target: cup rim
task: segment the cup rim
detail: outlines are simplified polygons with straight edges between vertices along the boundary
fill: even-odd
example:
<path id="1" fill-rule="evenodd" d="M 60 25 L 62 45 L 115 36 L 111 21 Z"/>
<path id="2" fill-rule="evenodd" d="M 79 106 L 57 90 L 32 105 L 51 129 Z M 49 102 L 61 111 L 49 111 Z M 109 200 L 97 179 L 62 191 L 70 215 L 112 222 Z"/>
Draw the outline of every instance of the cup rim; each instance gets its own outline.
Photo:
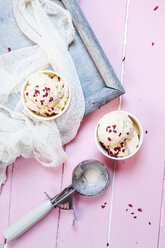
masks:
<path id="1" fill-rule="evenodd" d="M 63 75 L 60 74 L 52 70 L 41 70 L 39 71 L 38 71 L 34 73 L 33 73 L 28 77 L 26 79 L 23 84 L 22 90 L 21 93 L 21 97 L 25 111 L 34 119 L 41 120 L 41 121 L 48 120 L 52 120 L 56 119 L 66 112 L 66 111 L 68 108 L 70 104 L 71 98 L 71 92 L 70 87 L 66 80 L 63 76 Z M 62 78 L 65 82 L 68 88 L 69 94 L 68 102 L 67 103 L 63 111 L 60 113 L 54 116 L 46 117 L 38 115 L 32 112 L 27 106 L 24 99 L 24 91 L 27 83 L 30 78 L 39 73 L 52 73 Z"/>
<path id="2" fill-rule="evenodd" d="M 129 158 L 136 154 L 139 150 L 143 142 L 143 129 L 141 124 L 137 118 L 135 116 L 128 112 L 120 110 L 114 110 L 116 111 L 112 111 L 104 115 L 98 122 L 95 129 L 95 142 L 97 147 L 102 154 L 107 157 L 113 160 L 124 160 Z M 136 148 L 134 152 L 127 156 L 121 157 L 113 157 L 109 155 L 108 154 L 105 149 L 103 149 L 99 143 L 97 138 L 97 134 L 98 126 L 102 120 L 105 116 L 111 113 L 112 112 L 120 112 L 125 113 L 129 116 L 135 121 L 138 126 L 140 133 L 140 139 L 138 147 Z"/>

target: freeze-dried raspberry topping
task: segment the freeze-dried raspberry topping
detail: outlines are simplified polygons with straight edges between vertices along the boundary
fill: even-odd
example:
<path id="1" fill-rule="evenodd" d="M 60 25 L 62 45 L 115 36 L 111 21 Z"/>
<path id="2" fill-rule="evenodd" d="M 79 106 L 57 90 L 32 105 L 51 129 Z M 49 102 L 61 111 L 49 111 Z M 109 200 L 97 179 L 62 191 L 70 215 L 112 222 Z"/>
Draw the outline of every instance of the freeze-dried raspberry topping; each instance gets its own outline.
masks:
<path id="1" fill-rule="evenodd" d="M 114 111 L 104 116 L 99 123 L 97 133 L 99 142 L 104 145 L 104 146 L 108 152 L 109 155 L 113 157 L 119 157 L 126 156 L 130 154 L 136 149 L 139 144 L 139 138 L 140 140 L 139 131 L 136 127 L 135 129 L 135 124 L 129 116 L 125 113 L 121 111 Z"/>
<path id="2" fill-rule="evenodd" d="M 49 116 L 56 115 L 60 113 L 64 110 L 67 105 L 69 98 L 69 91 L 68 86 L 67 86 L 65 81 L 60 77 L 54 74 L 54 76 L 51 74 L 49 78 L 49 74 L 45 73 L 37 73 L 32 76 L 27 83 L 25 90 L 25 102 L 27 106 L 31 111 L 35 111 L 37 115 L 45 116 Z"/>
<path id="3" fill-rule="evenodd" d="M 49 100 L 49 102 L 52 102 L 53 101 L 53 97 L 52 96 Z"/>

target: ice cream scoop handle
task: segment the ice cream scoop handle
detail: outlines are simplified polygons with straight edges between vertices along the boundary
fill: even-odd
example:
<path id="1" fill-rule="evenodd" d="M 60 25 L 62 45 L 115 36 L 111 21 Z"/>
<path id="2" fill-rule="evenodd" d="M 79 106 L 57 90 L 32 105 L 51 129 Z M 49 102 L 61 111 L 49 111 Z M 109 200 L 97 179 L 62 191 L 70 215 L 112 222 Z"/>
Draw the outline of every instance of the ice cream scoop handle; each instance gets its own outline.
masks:
<path id="1" fill-rule="evenodd" d="M 53 207 L 50 200 L 47 200 L 37 206 L 28 213 L 26 214 L 14 223 L 4 230 L 4 236 L 6 237 L 7 241 L 13 241 L 29 229 L 46 215 L 52 208 Z"/>

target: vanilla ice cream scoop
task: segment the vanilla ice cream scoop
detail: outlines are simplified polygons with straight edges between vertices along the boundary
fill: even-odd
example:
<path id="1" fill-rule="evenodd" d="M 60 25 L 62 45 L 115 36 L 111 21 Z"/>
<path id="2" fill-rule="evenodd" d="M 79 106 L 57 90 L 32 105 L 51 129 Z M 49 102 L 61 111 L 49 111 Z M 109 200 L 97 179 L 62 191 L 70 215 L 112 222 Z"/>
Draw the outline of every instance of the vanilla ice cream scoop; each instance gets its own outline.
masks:
<path id="1" fill-rule="evenodd" d="M 31 111 L 37 115 L 41 116 L 46 117 L 54 116 L 60 114 L 65 108 L 68 102 L 69 98 L 69 90 L 67 85 L 64 79 L 58 75 L 55 74 L 51 72 L 40 72 L 31 76 L 27 82 L 24 89 L 24 100 L 26 105 L 30 111 Z"/>
<path id="2" fill-rule="evenodd" d="M 135 123 L 131 118 L 126 112 L 118 111 L 113 111 L 103 117 L 98 125 L 97 132 L 97 137 L 98 141 L 102 147 L 106 150 L 111 157 L 124 157 L 129 155 L 134 152 L 137 148 L 139 144 L 139 131 Z"/>

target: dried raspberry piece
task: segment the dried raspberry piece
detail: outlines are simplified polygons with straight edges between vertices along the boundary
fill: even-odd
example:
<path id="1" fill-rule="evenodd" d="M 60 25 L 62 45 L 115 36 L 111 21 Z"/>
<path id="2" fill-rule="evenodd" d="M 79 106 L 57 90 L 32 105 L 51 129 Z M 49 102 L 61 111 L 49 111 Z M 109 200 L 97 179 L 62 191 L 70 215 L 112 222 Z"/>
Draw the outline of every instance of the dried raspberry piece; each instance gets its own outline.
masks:
<path id="1" fill-rule="evenodd" d="M 48 91 L 51 89 L 46 87 L 45 86 L 45 90 Z"/>
<path id="2" fill-rule="evenodd" d="M 119 153 L 119 151 L 118 151 L 115 153 L 114 153 L 111 151 L 109 151 L 109 155 L 112 157 L 117 157 Z"/>
<path id="3" fill-rule="evenodd" d="M 121 142 L 120 144 L 123 149 L 124 143 L 125 142 Z"/>
<path id="4" fill-rule="evenodd" d="M 115 146 L 114 151 L 120 151 L 122 149 L 120 147 L 116 147 Z"/>
<path id="5" fill-rule="evenodd" d="M 136 209 L 140 212 L 142 212 L 142 209 L 140 208 Z"/>
<path id="6" fill-rule="evenodd" d="M 120 137 L 122 133 L 120 131 L 119 136 Z"/>
<path id="7" fill-rule="evenodd" d="M 44 102 L 44 100 L 40 100 L 41 104 L 42 106 Z"/>
<path id="8" fill-rule="evenodd" d="M 122 149 L 122 152 L 125 152 L 125 149 Z"/>
<path id="9" fill-rule="evenodd" d="M 126 61 L 125 60 L 125 57 L 123 57 L 122 62 Z"/>
<path id="10" fill-rule="evenodd" d="M 132 217 L 135 219 L 138 217 L 136 216 Z"/>
<path id="11" fill-rule="evenodd" d="M 8 47 L 8 52 L 11 52 L 11 48 Z"/>
<path id="12" fill-rule="evenodd" d="M 48 116 L 55 116 L 57 114 L 53 113 Z"/>
<path id="13" fill-rule="evenodd" d="M 108 140 L 111 141 L 111 139 L 112 138 L 108 137 Z"/>
<path id="14" fill-rule="evenodd" d="M 27 97 L 29 94 L 27 91 L 26 93 Z"/>
<path id="15" fill-rule="evenodd" d="M 107 126 L 106 129 L 107 132 L 108 130 L 111 126 Z"/>
<path id="16" fill-rule="evenodd" d="M 160 6 L 157 6 L 152 10 L 156 11 L 159 7 Z"/>
<path id="17" fill-rule="evenodd" d="M 148 222 L 149 225 L 151 225 L 151 222 Z"/>
<path id="18" fill-rule="evenodd" d="M 154 42 L 152 42 L 152 46 L 154 46 Z"/>
<path id="19" fill-rule="evenodd" d="M 114 157 L 114 155 L 112 151 L 109 151 L 108 154 L 112 157 Z"/>
<path id="20" fill-rule="evenodd" d="M 51 109 L 54 110 L 53 106 Z"/>
<path id="21" fill-rule="evenodd" d="M 40 86 L 38 85 L 34 86 L 37 88 Z"/>
<path id="22" fill-rule="evenodd" d="M 113 132 L 111 131 L 113 130 L 109 130 L 109 133 Z"/>
<path id="23" fill-rule="evenodd" d="M 112 131 L 115 133 L 117 133 L 117 131 L 115 130 Z"/>
<path id="24" fill-rule="evenodd" d="M 35 95 L 38 94 L 40 94 L 40 91 L 35 89 Z"/>
<path id="25" fill-rule="evenodd" d="M 146 129 L 145 133 L 147 134 L 148 132 Z"/>
<path id="26" fill-rule="evenodd" d="M 37 99 L 35 99 L 35 102 L 37 102 Z"/>
<path id="27" fill-rule="evenodd" d="M 116 125 L 112 125 L 113 129 L 117 128 L 116 127 Z"/>
<path id="28" fill-rule="evenodd" d="M 133 205 L 132 204 L 128 204 L 129 207 L 133 207 Z"/>
<path id="29" fill-rule="evenodd" d="M 47 97 L 48 95 L 47 91 L 44 96 L 43 94 L 43 97 Z"/>
<path id="30" fill-rule="evenodd" d="M 52 102 L 53 101 L 53 97 L 50 97 L 49 102 Z"/>
<path id="31" fill-rule="evenodd" d="M 129 132 L 125 133 L 128 135 L 129 135 Z"/>
<path id="32" fill-rule="evenodd" d="M 117 156 L 119 152 L 116 153 L 115 154 L 114 152 L 113 157 L 117 157 Z"/>

